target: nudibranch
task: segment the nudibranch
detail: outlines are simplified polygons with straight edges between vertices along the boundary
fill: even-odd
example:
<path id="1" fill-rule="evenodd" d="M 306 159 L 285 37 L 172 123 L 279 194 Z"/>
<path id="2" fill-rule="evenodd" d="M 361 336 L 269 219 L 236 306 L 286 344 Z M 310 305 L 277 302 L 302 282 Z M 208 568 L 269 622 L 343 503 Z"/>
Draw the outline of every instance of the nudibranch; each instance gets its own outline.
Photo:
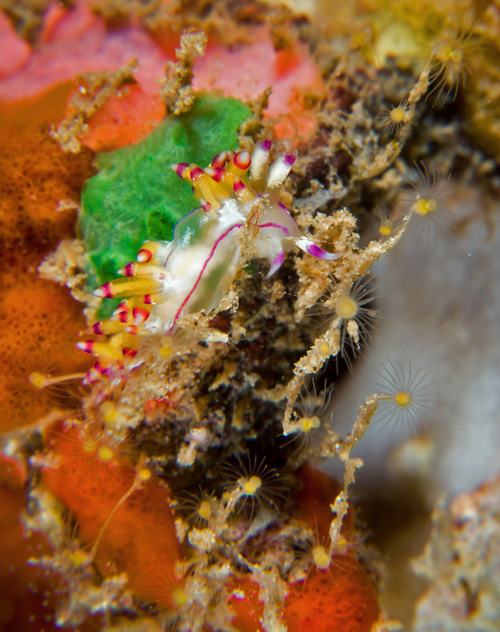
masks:
<path id="1" fill-rule="evenodd" d="M 270 265 L 268 276 L 273 275 L 283 263 L 286 251 L 295 246 L 320 259 L 336 260 L 343 254 L 328 252 L 301 234 L 290 212 L 280 199 L 280 192 L 295 160 L 295 155 L 285 154 L 270 163 L 271 141 L 258 143 L 251 156 L 248 151 L 224 151 L 216 156 L 205 170 L 194 164 L 181 163 L 172 166 L 177 175 L 190 184 L 201 206 L 185 215 L 175 226 L 172 241 L 147 241 L 139 250 L 136 261 L 129 263 L 119 271 L 122 277 L 106 283 L 93 293 L 103 298 L 130 297 L 122 302 L 110 319 L 96 323 L 91 330 L 96 334 L 112 334 L 107 343 L 91 341 L 78 344 L 79 348 L 98 357 L 98 372 L 110 362 L 123 361 L 124 357 L 134 357 L 138 343 L 133 341 L 137 335 L 158 334 L 171 335 L 181 315 L 204 310 L 208 312 L 217 307 L 243 264 L 242 240 L 253 240 L 251 252 L 255 257 L 267 259 Z"/>

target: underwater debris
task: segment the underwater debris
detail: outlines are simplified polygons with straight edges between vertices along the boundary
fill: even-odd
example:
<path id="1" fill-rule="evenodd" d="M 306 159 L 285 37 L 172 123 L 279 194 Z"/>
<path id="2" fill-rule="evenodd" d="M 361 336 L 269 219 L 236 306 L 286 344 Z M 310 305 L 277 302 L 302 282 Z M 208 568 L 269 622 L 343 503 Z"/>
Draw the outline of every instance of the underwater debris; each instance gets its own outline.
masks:
<path id="1" fill-rule="evenodd" d="M 192 29 L 180 36 L 180 47 L 176 49 L 177 62 L 169 62 L 166 67 L 166 78 L 160 89 L 161 98 L 165 104 L 167 113 L 176 116 L 181 113 L 189 111 L 194 101 L 195 96 L 192 85 L 193 73 L 193 65 L 196 59 L 204 55 L 207 44 L 207 37 L 204 32 Z"/>
<path id="2" fill-rule="evenodd" d="M 91 73 L 87 73 L 76 78 L 79 85 L 77 90 L 71 94 L 68 104 L 68 114 L 57 126 L 49 131 L 50 136 L 56 140 L 63 151 L 78 154 L 82 148 L 81 139 L 88 131 L 88 122 L 99 110 L 108 99 L 117 93 L 125 86 L 135 83 L 134 74 L 138 66 L 137 60 L 133 59 L 115 72 L 102 71 Z"/>
<path id="3" fill-rule="evenodd" d="M 442 500 L 436 504 L 432 517 L 432 532 L 422 555 L 412 562 L 413 570 L 429 582 L 429 586 L 416 604 L 415 628 L 416 632 L 428 630 L 430 625 L 453 632 L 478 629 L 494 630 L 498 622 L 499 586 L 499 544 L 500 540 L 499 517 L 500 481 L 498 477 L 484 483 L 477 489 L 459 495 L 450 502 Z"/>

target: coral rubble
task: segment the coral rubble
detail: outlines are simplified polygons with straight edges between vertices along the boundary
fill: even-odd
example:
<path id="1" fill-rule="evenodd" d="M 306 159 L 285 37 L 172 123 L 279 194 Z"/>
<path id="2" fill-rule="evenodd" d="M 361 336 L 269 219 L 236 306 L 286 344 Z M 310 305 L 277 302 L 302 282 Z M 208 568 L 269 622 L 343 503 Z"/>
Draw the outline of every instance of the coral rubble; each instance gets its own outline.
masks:
<path id="1" fill-rule="evenodd" d="M 500 483 L 497 479 L 487 482 L 478 489 L 455 498 L 448 508 L 442 501 L 433 513 L 433 530 L 429 541 L 422 556 L 414 561 L 415 571 L 430 581 L 431 585 L 416 605 L 415 630 L 494 630 L 498 626 L 500 602 L 499 565 L 498 557 L 500 532 L 498 511 Z"/>

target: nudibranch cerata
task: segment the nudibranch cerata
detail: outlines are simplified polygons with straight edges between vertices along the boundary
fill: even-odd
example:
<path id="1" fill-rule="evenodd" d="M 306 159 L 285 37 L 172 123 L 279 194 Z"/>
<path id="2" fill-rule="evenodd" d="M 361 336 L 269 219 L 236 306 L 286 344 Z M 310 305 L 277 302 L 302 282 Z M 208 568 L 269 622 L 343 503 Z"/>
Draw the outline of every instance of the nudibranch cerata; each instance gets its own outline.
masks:
<path id="1" fill-rule="evenodd" d="M 201 206 L 185 215 L 175 226 L 172 241 L 145 242 L 140 249 L 136 261 L 129 263 L 119 271 L 122 277 L 104 284 L 93 293 L 105 298 L 131 297 L 121 303 L 111 318 L 97 323 L 92 327 L 94 334 L 111 334 L 107 343 L 92 341 L 79 343 L 79 348 L 98 357 L 98 373 L 110 362 L 123 361 L 123 357 L 133 356 L 138 344 L 134 343 L 133 336 L 156 333 L 171 334 L 181 316 L 203 310 L 207 312 L 217 307 L 243 264 L 241 239 L 245 239 L 244 229 L 249 229 L 253 243 L 251 252 L 255 257 L 267 259 L 270 265 L 268 276 L 273 275 L 283 263 L 286 251 L 295 246 L 316 258 L 334 260 L 343 254 L 328 252 L 301 234 L 290 212 L 280 200 L 280 192 L 295 160 L 295 155 L 285 154 L 270 162 L 271 141 L 258 143 L 251 156 L 248 151 L 224 151 L 216 156 L 207 168 L 203 169 L 194 164 L 180 163 L 171 167 L 181 178 L 192 185 L 193 191 Z"/>

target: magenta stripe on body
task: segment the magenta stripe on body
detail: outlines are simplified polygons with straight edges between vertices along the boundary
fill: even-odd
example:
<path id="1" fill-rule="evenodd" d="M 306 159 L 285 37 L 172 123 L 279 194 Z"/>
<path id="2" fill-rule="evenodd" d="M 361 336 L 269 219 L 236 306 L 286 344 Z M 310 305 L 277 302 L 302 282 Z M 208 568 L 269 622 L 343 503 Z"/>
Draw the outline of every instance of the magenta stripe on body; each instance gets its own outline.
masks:
<path id="1" fill-rule="evenodd" d="M 282 231 L 287 235 L 291 234 L 290 233 L 289 229 L 282 225 L 277 223 L 269 222 L 270 223 L 262 224 L 258 224 L 259 229 L 260 228 L 276 228 Z"/>
<path id="2" fill-rule="evenodd" d="M 343 256 L 341 253 L 331 253 L 325 250 L 313 243 L 307 244 L 306 251 L 307 253 L 317 258 L 331 260 L 335 260 Z"/>
<path id="3" fill-rule="evenodd" d="M 272 270 L 277 270 L 282 264 L 283 263 L 285 254 L 282 250 L 273 260 L 271 267 Z"/>
<path id="4" fill-rule="evenodd" d="M 237 228 L 241 228 L 244 224 L 236 224 L 232 226 L 219 237 L 213 245 L 209 255 L 205 261 L 199 274 L 192 288 L 182 303 L 174 317 L 173 323 L 170 331 L 172 330 L 176 322 L 180 316 L 184 307 L 187 303 L 191 297 L 199 283 L 207 266 L 214 254 L 217 248 L 220 243 L 233 229 Z"/>
<path id="5" fill-rule="evenodd" d="M 307 252 L 311 255 L 318 258 L 324 258 L 324 256 L 329 253 L 327 253 L 321 248 L 315 244 L 311 243 L 313 244 L 308 245 L 307 248 Z"/>
<path id="6" fill-rule="evenodd" d="M 280 201 L 278 201 L 278 205 L 282 210 L 286 212 L 286 213 L 289 217 L 293 217 L 292 216 L 289 209 Z"/>

